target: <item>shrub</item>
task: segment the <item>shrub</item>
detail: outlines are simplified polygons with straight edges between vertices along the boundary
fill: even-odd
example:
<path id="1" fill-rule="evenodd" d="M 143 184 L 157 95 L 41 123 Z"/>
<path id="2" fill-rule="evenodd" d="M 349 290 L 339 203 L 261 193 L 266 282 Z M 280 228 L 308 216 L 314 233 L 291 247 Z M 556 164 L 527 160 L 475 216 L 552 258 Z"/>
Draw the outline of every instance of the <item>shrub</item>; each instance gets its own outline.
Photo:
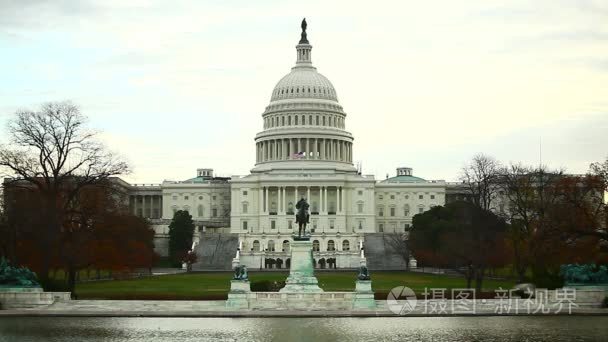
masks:
<path id="1" fill-rule="evenodd" d="M 42 281 L 40 282 L 40 286 L 42 287 L 45 292 L 70 292 L 69 286 L 65 280 L 61 280 L 49 279 L 46 281 Z"/>
<path id="2" fill-rule="evenodd" d="M 255 292 L 277 292 L 282 288 L 285 286 L 285 281 L 276 281 L 265 280 L 261 281 L 253 282 L 251 284 L 251 290 Z"/>

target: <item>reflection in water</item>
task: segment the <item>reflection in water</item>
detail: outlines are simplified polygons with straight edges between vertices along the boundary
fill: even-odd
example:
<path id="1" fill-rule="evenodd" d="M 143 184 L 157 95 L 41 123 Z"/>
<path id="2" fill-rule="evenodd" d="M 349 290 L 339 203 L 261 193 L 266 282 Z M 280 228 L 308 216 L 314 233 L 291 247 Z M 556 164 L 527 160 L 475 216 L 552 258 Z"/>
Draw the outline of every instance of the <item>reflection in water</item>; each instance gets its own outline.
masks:
<path id="1" fill-rule="evenodd" d="M 376 340 L 389 341 L 550 341 L 608 341 L 608 317 L 452 317 L 418 318 L 411 317 L 395 318 L 14 318 L 0 318 L 0 342 L 17 341 L 47 342 L 106 341 L 141 341 L 150 342 L 191 341 L 370 341 Z"/>

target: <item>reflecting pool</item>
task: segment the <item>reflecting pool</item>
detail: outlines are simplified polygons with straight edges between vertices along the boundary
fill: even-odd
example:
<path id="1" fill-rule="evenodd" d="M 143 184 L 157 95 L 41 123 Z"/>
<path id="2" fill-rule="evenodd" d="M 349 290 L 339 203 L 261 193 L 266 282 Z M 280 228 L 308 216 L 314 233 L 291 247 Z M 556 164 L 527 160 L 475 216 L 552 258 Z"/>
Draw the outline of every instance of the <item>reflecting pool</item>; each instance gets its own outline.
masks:
<path id="1" fill-rule="evenodd" d="M 11 341 L 45 342 L 54 341 L 143 341 L 147 342 L 192 341 L 396 341 L 566 341 L 608 341 L 608 317 L 561 317 L 446 317 L 360 318 L 62 318 L 30 318 L 12 317 L 0 318 L 0 342 Z"/>

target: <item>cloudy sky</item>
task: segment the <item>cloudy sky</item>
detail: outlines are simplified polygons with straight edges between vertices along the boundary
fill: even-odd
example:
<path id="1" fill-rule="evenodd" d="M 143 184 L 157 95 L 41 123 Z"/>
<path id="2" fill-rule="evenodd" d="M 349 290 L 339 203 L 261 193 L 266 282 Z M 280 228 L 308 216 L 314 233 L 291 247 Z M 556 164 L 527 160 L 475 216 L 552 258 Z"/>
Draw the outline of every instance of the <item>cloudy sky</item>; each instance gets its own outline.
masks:
<path id="1" fill-rule="evenodd" d="M 538 163 L 542 140 L 542 162 L 552 167 L 563 167 L 572 172 L 586 172 L 589 163 L 608 157 L 608 1 L 323 1 L 136 1 L 0 0 L 0 142 L 6 140 L 5 123 L 18 108 L 35 108 L 42 102 L 69 99 L 78 104 L 110 147 L 130 161 L 134 171 L 127 179 L 138 184 L 190 178 L 198 167 L 213 167 L 219 175 L 247 174 L 255 162 L 254 135 L 263 128 L 261 116 L 275 84 L 294 65 L 301 18 L 306 16 L 314 64 L 336 87 L 340 101 L 348 115 L 346 125 L 355 138 L 354 159 L 362 162 L 364 172 L 382 179 L 400 165 L 413 167 L 416 175 L 431 179 L 456 180 L 463 164 L 479 151 L 505 162 Z"/>

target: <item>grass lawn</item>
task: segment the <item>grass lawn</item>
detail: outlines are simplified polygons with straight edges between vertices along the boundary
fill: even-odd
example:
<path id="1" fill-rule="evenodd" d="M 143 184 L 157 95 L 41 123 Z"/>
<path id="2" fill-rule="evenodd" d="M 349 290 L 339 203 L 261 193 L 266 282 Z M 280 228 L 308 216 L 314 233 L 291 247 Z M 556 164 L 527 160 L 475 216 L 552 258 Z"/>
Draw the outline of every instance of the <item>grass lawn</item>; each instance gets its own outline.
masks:
<path id="1" fill-rule="evenodd" d="M 76 293 L 79 299 L 222 299 L 226 298 L 233 272 L 213 272 L 211 273 L 196 273 L 158 276 L 137 279 L 90 282 L 77 284 Z M 386 294 L 395 286 L 407 286 L 411 288 L 418 294 L 423 293 L 425 288 L 466 288 L 466 279 L 458 277 L 417 273 L 413 272 L 395 271 L 393 272 L 372 272 L 372 287 L 377 294 Z M 354 291 L 356 272 L 316 272 L 321 288 L 327 291 Z M 284 281 L 288 274 L 287 272 L 250 272 L 249 277 L 251 282 L 266 280 L 279 281 Z M 514 282 L 510 280 L 488 280 L 483 281 L 483 292 L 490 292 L 500 287 L 507 289 L 513 286 Z"/>

